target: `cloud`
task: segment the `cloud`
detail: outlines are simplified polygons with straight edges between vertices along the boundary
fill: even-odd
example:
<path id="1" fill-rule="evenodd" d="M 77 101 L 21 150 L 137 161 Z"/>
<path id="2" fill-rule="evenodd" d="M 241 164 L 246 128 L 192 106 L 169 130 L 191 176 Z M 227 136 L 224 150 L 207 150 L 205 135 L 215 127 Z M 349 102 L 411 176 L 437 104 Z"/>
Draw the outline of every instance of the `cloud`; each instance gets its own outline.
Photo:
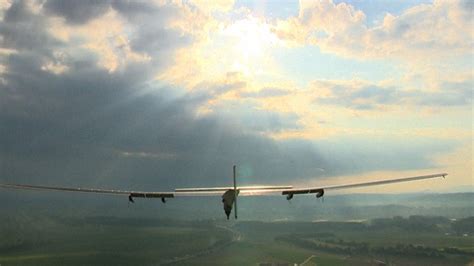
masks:
<path id="1" fill-rule="evenodd" d="M 43 6 L 47 13 L 61 16 L 65 18 L 66 22 L 73 24 L 81 24 L 85 23 L 90 20 L 98 17 L 104 14 L 110 6 L 110 1 L 102 1 L 86 0 L 82 1 L 66 0 L 48 0 Z"/>
<path id="2" fill-rule="evenodd" d="M 225 12 L 230 10 L 234 5 L 234 0 L 211 1 L 203 0 L 191 0 L 190 3 L 195 6 L 207 12 L 216 12 L 214 11 L 221 12 Z"/>
<path id="3" fill-rule="evenodd" d="M 347 87 L 343 85 L 335 85 L 329 88 L 330 95 L 316 99 L 317 102 L 323 104 L 339 105 L 351 108 L 362 110 L 373 109 L 380 106 L 385 106 L 391 104 L 398 103 L 401 99 L 396 95 L 397 93 L 394 88 L 385 88 L 373 85 L 362 86 L 355 88 Z"/>
<path id="4" fill-rule="evenodd" d="M 46 53 L 47 51 L 44 47 L 56 47 L 61 45 L 61 42 L 53 37 L 47 34 L 45 30 L 49 25 L 48 20 L 43 16 L 32 12 L 30 7 L 23 0 L 15 2 L 5 11 L 2 22 L 0 25 L 0 44 L 2 48 L 17 50 L 35 51 L 39 53 Z"/>
<path id="5" fill-rule="evenodd" d="M 280 183 L 295 179 L 302 179 L 389 168 L 400 169 L 423 167 L 432 165 L 426 154 L 427 149 L 438 152 L 451 149 L 450 145 L 433 146 L 431 142 L 413 145 L 398 143 L 390 153 L 372 146 L 354 143 L 347 145 L 293 139 L 277 141 L 258 133 L 260 131 L 275 130 L 296 126 L 294 115 L 285 116 L 258 110 L 242 111 L 237 109 L 233 115 L 219 109 L 205 116 L 196 116 L 196 110 L 204 102 L 187 92 L 157 85 L 141 86 L 140 80 L 126 82 L 132 73 L 114 74 L 89 67 L 90 72 L 83 69 L 58 75 L 41 72 L 35 79 L 45 80 L 44 84 L 37 84 L 32 91 L 14 87 L 1 87 L 2 99 L 14 97 L 18 100 L 2 102 L 0 115 L 2 176 L 16 182 L 63 184 L 99 184 L 103 186 L 140 186 L 144 190 L 152 185 L 156 187 L 168 187 L 192 185 L 222 185 L 228 182 L 223 177 L 233 163 L 251 170 L 251 175 L 242 180 L 249 183 Z M 404 157 L 395 164 L 390 156 Z M 366 163 L 377 157 L 376 163 Z M 385 146 L 389 140 L 379 143 Z M 8 84 L 17 84 L 9 80 Z"/>
<path id="6" fill-rule="evenodd" d="M 134 32 L 130 36 L 132 49 L 138 52 L 144 52 L 151 56 L 155 56 L 159 55 L 163 49 L 177 49 L 192 43 L 194 35 L 183 31 L 183 29 L 174 25 L 175 21 L 186 19 L 188 10 L 185 6 L 181 6 L 177 4 L 154 4 L 151 2 L 142 2 L 114 1 L 112 7 L 119 12 L 119 14 L 125 18 L 133 28 Z M 200 24 L 197 20 L 196 23 Z"/>
<path id="7" fill-rule="evenodd" d="M 432 165 L 428 153 L 452 149 L 451 143 L 432 147 L 433 142 L 423 142 L 414 148 L 400 141 L 388 147 L 397 146 L 391 156 L 377 146 L 355 145 L 340 145 L 301 139 L 275 140 L 267 133 L 300 128 L 298 113 L 265 110 L 250 97 L 244 101 L 235 101 L 248 83 L 233 75 L 226 76 L 222 81 L 203 83 L 198 88 L 178 87 L 156 78 L 163 69 L 171 67 L 177 50 L 196 42 L 197 35 L 181 21 L 189 15 L 202 16 L 187 6 L 170 3 L 149 7 L 144 3 L 127 2 L 127 9 L 119 2 L 111 2 L 109 8 L 100 7 L 95 14 L 83 14 L 81 10 L 89 10 L 77 3 L 79 11 L 68 11 L 52 2 L 42 9 L 15 2 L 6 11 L 0 26 L 1 48 L 14 49 L 15 53 L 1 54 L 1 62 L 5 69 L 1 73 L 0 96 L 0 174 L 2 181 L 23 183 L 127 187 L 139 189 L 167 189 L 180 186 L 217 185 L 228 184 L 227 172 L 234 163 L 250 171 L 242 178 L 244 183 L 290 183 L 294 180 L 389 168 L 393 169 L 422 168 Z M 104 49 L 117 56 L 118 66 L 113 69 L 102 63 Z M 279 96 L 279 91 L 267 88 L 252 96 L 257 98 Z M 383 96 L 372 90 L 359 92 L 380 101 Z M 151 60 L 134 60 L 132 55 L 149 56 Z M 365 159 L 346 163 L 352 154 Z M 49 25 L 61 30 L 61 37 L 48 29 Z M 65 21 L 49 17 L 50 12 L 63 17 Z M 405 159 L 393 164 L 394 155 Z M 210 112 L 200 113 L 202 107 L 210 108 Z M 108 18 L 113 26 L 105 28 Z M 377 158 L 376 163 L 367 163 L 372 158 Z M 391 141 L 383 140 L 380 146 Z"/>
<path id="8" fill-rule="evenodd" d="M 278 88 L 266 87 L 258 91 L 241 92 L 239 96 L 246 98 L 267 98 L 285 96 L 290 94 L 291 92 L 288 90 Z"/>
<path id="9" fill-rule="evenodd" d="M 240 100 L 228 100 L 220 102 L 218 105 L 212 107 L 215 113 L 230 124 L 239 126 L 242 130 L 259 133 L 275 133 L 287 130 L 295 130 L 303 128 L 299 123 L 299 115 L 290 112 L 286 113 L 261 109 L 257 104 Z"/>
<path id="10" fill-rule="evenodd" d="M 407 145 L 400 145 L 393 154 L 404 156 L 405 160 L 396 165 L 379 161 L 381 165 L 364 163 L 375 157 L 384 158 L 384 151 L 374 151 L 362 145 L 355 148 L 325 145 L 325 149 L 318 148 L 321 143 L 295 139 L 276 141 L 257 132 L 294 126 L 295 117 L 255 110 L 245 112 L 241 115 L 236 111 L 234 116 L 219 109 L 205 116 L 196 116 L 196 109 L 206 101 L 195 97 L 192 93 L 156 84 L 145 86 L 141 82 L 145 77 L 133 73 L 131 69 L 123 73 L 111 73 L 90 65 L 60 75 L 37 71 L 32 80 L 41 82 L 22 84 L 28 86 L 18 87 L 19 81 L 29 82 L 22 77 L 8 76 L 8 86 L 1 86 L 1 99 L 9 99 L 2 102 L 0 115 L 2 176 L 10 182 L 114 186 L 135 186 L 145 189 L 151 186 L 164 188 L 191 185 L 226 185 L 228 180 L 223 177 L 233 163 L 251 170 L 249 176 L 241 178 L 248 183 L 286 183 L 293 179 L 301 179 L 391 167 L 396 168 L 425 167 L 431 163 L 425 156 L 426 149 L 431 143 L 421 145 L 415 151 Z M 352 156 L 362 156 L 366 159 L 349 163 L 344 160 Z M 29 91 L 24 87 L 33 87 Z M 28 75 L 36 72 L 28 71 Z"/>
<path id="11" fill-rule="evenodd" d="M 421 94 L 423 93 L 415 93 L 417 97 L 416 101 L 419 105 L 436 106 L 444 106 L 448 107 L 459 106 L 472 106 L 472 98 L 474 87 L 474 80 L 470 79 L 469 80 L 455 81 L 457 82 L 448 81 L 442 82 L 439 86 L 439 91 L 437 92 Z"/>
<path id="12" fill-rule="evenodd" d="M 346 3 L 335 4 L 330 0 L 321 1 L 301 1 L 299 16 L 277 21 L 274 31 L 282 38 L 294 43 L 317 45 L 324 51 L 335 53 L 341 56 L 365 59 L 369 57 L 378 58 L 397 58 L 412 61 L 416 59 L 421 60 L 428 60 L 434 57 L 443 57 L 471 53 L 473 33 L 470 29 L 472 25 L 472 16 L 468 15 L 472 12 L 467 1 L 436 1 L 432 4 L 417 5 L 404 11 L 401 15 L 397 16 L 386 14 L 382 22 L 372 26 L 368 26 L 363 12 Z"/>
<path id="13" fill-rule="evenodd" d="M 174 55 L 179 49 L 189 46 L 202 36 L 202 31 L 206 31 L 209 18 L 199 10 L 192 10 L 188 5 L 173 2 L 169 2 L 91 1 L 47 1 L 41 5 L 18 1 L 5 11 L 4 20 L 0 28 L 2 47 L 37 53 L 42 52 L 44 68 L 53 72 L 65 71 L 68 67 L 64 62 L 58 63 L 55 55 L 62 54 L 62 58 L 85 56 L 90 60 L 96 60 L 97 64 L 110 71 L 119 71 L 129 63 L 140 61 L 151 64 L 155 72 L 162 70 L 164 66 L 173 65 Z M 193 27 L 189 28 L 181 21 L 194 21 Z"/>
<path id="14" fill-rule="evenodd" d="M 241 90 L 246 88 L 248 84 L 241 74 L 237 72 L 228 72 L 224 77 L 211 81 L 205 81 L 201 82 L 193 87 L 192 90 L 199 92 L 197 93 L 205 94 L 209 100 L 215 99 L 230 92 L 235 93 Z"/>
<path id="15" fill-rule="evenodd" d="M 317 94 L 314 101 L 316 104 L 335 105 L 357 110 L 363 110 L 386 109 L 391 106 L 418 107 L 434 106 L 443 107 L 470 107 L 472 100 L 472 94 L 474 82 L 472 79 L 457 81 L 446 81 L 439 84 L 434 88 L 421 90 L 422 89 L 409 89 L 393 85 L 380 85 L 376 83 L 353 81 L 314 81 L 312 85 Z"/>

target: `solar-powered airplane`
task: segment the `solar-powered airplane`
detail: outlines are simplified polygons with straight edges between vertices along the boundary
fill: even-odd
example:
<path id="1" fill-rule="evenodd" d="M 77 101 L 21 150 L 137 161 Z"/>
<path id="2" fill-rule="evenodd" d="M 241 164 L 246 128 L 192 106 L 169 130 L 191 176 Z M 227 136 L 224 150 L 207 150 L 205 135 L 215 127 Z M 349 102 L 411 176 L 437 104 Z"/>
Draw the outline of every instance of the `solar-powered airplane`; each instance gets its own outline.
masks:
<path id="1" fill-rule="evenodd" d="M 237 186 L 236 179 L 236 167 L 234 164 L 233 169 L 233 187 L 219 187 L 197 188 L 179 188 L 174 190 L 174 192 L 156 192 L 130 191 L 90 188 L 80 188 L 64 187 L 15 184 L 0 184 L 2 188 L 39 190 L 54 191 L 83 192 L 104 194 L 123 195 L 128 196 L 129 201 L 133 203 L 135 198 L 160 198 L 164 204 L 167 198 L 173 198 L 176 196 L 205 196 L 214 195 L 222 193 L 222 200 L 225 213 L 228 220 L 231 213 L 233 206 L 235 218 L 237 219 L 237 195 L 262 195 L 274 193 L 280 193 L 286 196 L 286 200 L 291 200 L 294 195 L 303 194 L 315 194 L 316 198 L 320 198 L 324 196 L 326 190 L 332 190 L 371 186 L 412 181 L 442 177 L 446 177 L 448 173 L 443 173 L 419 176 L 390 179 L 330 186 L 312 187 L 293 188 L 293 186 Z"/>

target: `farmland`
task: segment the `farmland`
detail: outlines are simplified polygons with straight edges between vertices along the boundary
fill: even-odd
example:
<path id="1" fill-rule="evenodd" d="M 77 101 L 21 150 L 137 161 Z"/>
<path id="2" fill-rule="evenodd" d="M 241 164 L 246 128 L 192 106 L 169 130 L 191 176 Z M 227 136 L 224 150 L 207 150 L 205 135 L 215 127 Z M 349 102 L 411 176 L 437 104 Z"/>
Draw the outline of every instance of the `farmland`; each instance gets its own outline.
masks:
<path id="1" fill-rule="evenodd" d="M 441 217 L 415 217 L 405 218 L 397 217 L 381 221 L 373 220 L 369 223 L 353 222 L 265 222 L 247 221 L 231 223 L 222 220 L 194 221 L 179 221 L 144 218 L 122 218 L 101 216 L 81 218 L 73 218 L 36 216 L 3 219 L 0 244 L 0 264 L 5 265 L 137 265 L 222 265 L 254 265 L 261 262 L 298 263 L 306 261 L 307 265 L 371 265 L 374 261 L 410 265 L 465 265 L 474 259 L 473 248 L 474 237 L 461 235 L 452 229 L 452 221 Z M 423 226 L 427 229 L 420 233 L 412 224 L 416 220 L 417 226 Z"/>

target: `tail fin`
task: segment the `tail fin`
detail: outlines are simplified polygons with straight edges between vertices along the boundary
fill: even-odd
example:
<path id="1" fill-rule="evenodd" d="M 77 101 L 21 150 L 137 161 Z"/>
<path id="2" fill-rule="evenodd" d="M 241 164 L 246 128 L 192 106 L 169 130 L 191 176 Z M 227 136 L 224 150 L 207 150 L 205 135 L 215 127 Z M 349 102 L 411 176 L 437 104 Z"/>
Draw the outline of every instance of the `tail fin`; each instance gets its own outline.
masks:
<path id="1" fill-rule="evenodd" d="M 234 209 L 235 219 L 237 219 L 237 198 L 238 194 L 236 180 L 236 165 L 234 165 L 233 168 L 233 175 L 234 191 Z"/>

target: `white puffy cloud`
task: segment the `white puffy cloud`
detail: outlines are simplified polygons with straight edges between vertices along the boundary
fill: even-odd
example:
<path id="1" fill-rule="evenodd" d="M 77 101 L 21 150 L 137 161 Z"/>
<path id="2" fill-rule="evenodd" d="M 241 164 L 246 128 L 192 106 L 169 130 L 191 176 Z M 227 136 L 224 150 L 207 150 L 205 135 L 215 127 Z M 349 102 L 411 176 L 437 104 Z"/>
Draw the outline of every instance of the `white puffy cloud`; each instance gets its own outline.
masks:
<path id="1" fill-rule="evenodd" d="M 386 14 L 382 22 L 373 26 L 368 26 L 363 12 L 348 4 L 343 3 L 335 4 L 331 0 L 307 1 L 302 0 L 300 4 L 300 11 L 298 16 L 276 22 L 274 30 L 282 38 L 294 43 L 317 45 L 324 51 L 331 52 L 344 56 L 365 59 L 370 57 L 381 58 L 393 57 L 408 60 L 431 60 L 435 58 L 446 56 L 453 56 L 472 52 L 472 47 L 474 34 L 473 30 L 472 7 L 469 1 L 436 1 L 431 5 L 426 4 L 415 6 L 406 10 L 400 15 Z"/>

